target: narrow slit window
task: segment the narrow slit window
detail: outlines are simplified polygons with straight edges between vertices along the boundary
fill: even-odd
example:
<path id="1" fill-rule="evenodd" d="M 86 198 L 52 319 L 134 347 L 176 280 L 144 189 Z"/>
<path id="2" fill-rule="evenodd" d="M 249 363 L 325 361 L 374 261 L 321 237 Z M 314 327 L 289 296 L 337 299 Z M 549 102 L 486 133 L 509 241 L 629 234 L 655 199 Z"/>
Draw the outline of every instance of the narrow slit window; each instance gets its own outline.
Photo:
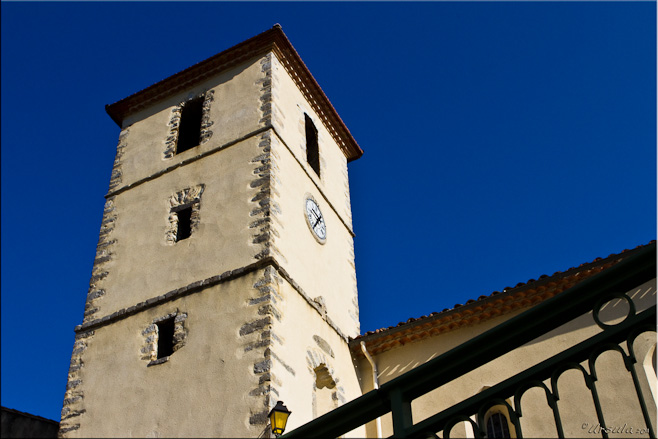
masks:
<path id="1" fill-rule="evenodd" d="M 486 433 L 488 438 L 510 438 L 510 433 L 507 418 L 503 414 L 499 413 L 493 413 L 489 418 L 486 424 Z"/>
<path id="2" fill-rule="evenodd" d="M 175 327 L 174 316 L 158 323 L 157 322 L 158 332 L 157 359 L 164 358 L 169 356 L 173 354 L 174 340 L 174 333 Z"/>
<path id="3" fill-rule="evenodd" d="M 182 108 L 181 118 L 179 128 L 178 139 L 176 151 L 177 154 L 198 146 L 200 142 L 201 132 L 201 124 L 203 112 L 203 106 L 204 98 L 201 96 L 185 103 Z"/>
<path id="4" fill-rule="evenodd" d="M 175 212 L 177 216 L 178 222 L 176 234 L 176 242 L 189 238 L 191 235 L 191 226 L 192 206 L 188 206 Z"/>
<path id="5" fill-rule="evenodd" d="M 318 131 L 311 119 L 306 113 L 305 115 L 305 128 L 306 138 L 307 160 L 309 164 L 313 169 L 318 176 L 320 176 L 320 163 L 319 156 L 318 135 Z"/>

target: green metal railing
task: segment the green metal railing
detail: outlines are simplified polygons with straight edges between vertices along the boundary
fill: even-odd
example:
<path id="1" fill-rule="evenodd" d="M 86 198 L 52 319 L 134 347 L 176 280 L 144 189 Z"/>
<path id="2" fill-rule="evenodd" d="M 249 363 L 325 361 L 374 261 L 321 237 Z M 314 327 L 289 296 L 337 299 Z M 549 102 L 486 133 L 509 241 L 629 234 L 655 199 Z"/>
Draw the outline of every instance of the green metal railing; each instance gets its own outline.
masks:
<path id="1" fill-rule="evenodd" d="M 393 424 L 394 437 L 436 437 L 436 432 L 442 432 L 443 437 L 449 437 L 450 429 L 460 421 L 472 424 L 475 437 L 484 437 L 484 415 L 493 404 L 506 405 L 518 438 L 522 436 L 520 420 L 521 414 L 521 399 L 527 390 L 537 387 L 544 389 L 554 419 L 557 436 L 564 437 L 558 403 L 557 380 L 566 371 L 572 369 L 580 370 L 594 402 L 602 437 L 607 437 L 604 418 L 596 387 L 597 379 L 595 361 L 604 351 L 613 350 L 621 353 L 625 366 L 632 378 L 649 435 L 655 438 L 655 432 L 634 365 L 636 361 L 632 343 L 643 332 L 656 330 L 656 305 L 638 314 L 631 298 L 624 293 L 656 277 L 656 246 L 654 242 L 613 266 L 517 316 L 390 381 L 354 400 L 284 435 L 285 438 L 338 437 L 390 412 Z M 494 386 L 418 423 L 413 422 L 411 401 L 551 331 L 588 312 L 604 331 Z M 627 301 L 629 309 L 628 316 L 619 324 L 608 326 L 599 320 L 599 311 L 603 305 L 614 298 Z M 515 409 L 504 400 L 512 397 Z M 628 354 L 618 344 L 626 342 Z M 585 361 L 588 365 L 589 372 L 581 365 Z M 471 416 L 477 416 L 477 422 L 472 421 Z M 550 382 L 552 391 L 544 382 Z"/>

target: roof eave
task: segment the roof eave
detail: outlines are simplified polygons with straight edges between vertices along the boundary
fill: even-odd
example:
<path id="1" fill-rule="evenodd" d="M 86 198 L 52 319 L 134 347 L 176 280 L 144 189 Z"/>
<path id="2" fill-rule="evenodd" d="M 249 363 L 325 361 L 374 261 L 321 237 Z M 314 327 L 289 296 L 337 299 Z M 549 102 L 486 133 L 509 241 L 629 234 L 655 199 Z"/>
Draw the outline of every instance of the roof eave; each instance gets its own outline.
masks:
<path id="1" fill-rule="evenodd" d="M 152 85 L 117 102 L 106 106 L 106 113 L 121 127 L 128 116 L 174 94 L 198 85 L 210 76 L 242 63 L 257 56 L 270 52 L 274 53 L 324 124 L 345 155 L 348 162 L 355 160 L 363 155 L 363 151 L 359 146 L 329 100 L 278 24 L 270 29 Z"/>
<path id="2" fill-rule="evenodd" d="M 606 269 L 622 260 L 640 252 L 644 248 L 657 245 L 655 241 L 651 241 L 647 244 L 639 246 L 630 250 L 625 250 L 616 254 L 612 254 L 605 258 L 598 258 L 591 262 L 560 272 L 505 290 L 501 293 L 495 292 L 488 296 L 483 296 L 464 305 L 459 305 L 454 308 L 415 319 L 411 319 L 398 325 L 380 329 L 360 335 L 349 341 L 350 348 L 357 357 L 361 356 L 360 342 L 364 341 L 368 345 L 386 339 L 394 339 L 414 332 L 418 327 L 418 330 L 427 325 L 457 315 L 467 313 L 471 310 L 496 301 L 504 301 L 528 290 L 537 290 L 563 280 L 580 278 L 578 282 Z M 383 351 L 390 349 L 385 347 Z"/>

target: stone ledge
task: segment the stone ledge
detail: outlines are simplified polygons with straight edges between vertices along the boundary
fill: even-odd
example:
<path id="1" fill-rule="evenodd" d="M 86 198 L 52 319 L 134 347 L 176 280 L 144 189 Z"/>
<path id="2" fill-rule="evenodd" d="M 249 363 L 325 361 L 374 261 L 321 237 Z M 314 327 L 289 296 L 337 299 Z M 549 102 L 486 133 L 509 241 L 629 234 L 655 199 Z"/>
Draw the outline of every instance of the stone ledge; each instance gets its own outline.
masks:
<path id="1" fill-rule="evenodd" d="M 273 260 L 273 265 L 281 277 L 287 281 L 307 302 L 312 307 L 316 310 L 321 317 L 343 340 L 348 341 L 348 338 L 323 311 L 324 311 L 318 302 L 312 299 L 292 278 L 285 269 L 280 266 Z"/>
<path id="2" fill-rule="evenodd" d="M 323 311 L 319 304 L 312 299 L 292 278 L 282 266 L 271 256 L 267 256 L 249 265 L 225 272 L 218 276 L 214 276 L 188 285 L 144 301 L 130 307 L 119 310 L 107 316 L 75 326 L 75 333 L 85 332 L 91 329 L 95 329 L 136 314 L 145 310 L 218 284 L 235 279 L 260 269 L 272 266 L 282 278 L 286 280 L 306 301 L 309 305 L 315 309 L 323 320 L 344 340 L 348 342 L 348 338 Z"/>
<path id="3" fill-rule="evenodd" d="M 153 366 L 165 363 L 166 362 L 170 359 L 170 356 L 165 356 L 167 357 L 163 357 L 156 360 L 154 360 L 148 363 L 147 367 Z"/>
<path id="4" fill-rule="evenodd" d="M 271 265 L 278 267 L 278 265 L 272 258 L 264 258 L 252 264 L 229 271 L 227 271 L 218 276 L 214 276 L 200 281 L 197 281 L 186 286 L 146 300 L 130 307 L 119 310 L 107 316 L 88 322 L 82 324 L 75 327 L 75 332 L 85 332 L 92 328 L 100 327 L 138 313 L 145 310 L 184 296 L 200 291 L 208 287 L 212 286 L 235 279 L 244 275 Z"/>
<path id="5" fill-rule="evenodd" d="M 271 129 L 271 126 L 265 126 L 247 134 L 237 139 L 211 149 L 200 154 L 172 165 L 157 172 L 151 175 L 138 180 L 134 182 L 110 191 L 105 196 L 105 198 L 110 198 L 129 189 L 131 189 L 144 183 L 153 180 L 178 168 L 206 157 L 231 146 L 232 146 Z"/>

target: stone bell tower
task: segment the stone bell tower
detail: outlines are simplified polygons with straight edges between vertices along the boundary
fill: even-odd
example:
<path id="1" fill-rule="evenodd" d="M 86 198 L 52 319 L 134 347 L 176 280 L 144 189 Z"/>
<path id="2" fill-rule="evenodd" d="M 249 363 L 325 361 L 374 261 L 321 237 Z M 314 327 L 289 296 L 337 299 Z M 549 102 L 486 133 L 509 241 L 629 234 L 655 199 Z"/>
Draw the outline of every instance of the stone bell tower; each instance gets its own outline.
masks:
<path id="1" fill-rule="evenodd" d="M 347 164 L 363 153 L 278 25 L 271 29 L 105 108 L 121 129 L 82 325 L 77 326 L 60 430 L 62 437 L 257 437 L 267 425 L 266 415 L 279 399 L 292 411 L 288 431 L 361 394 L 346 340 L 359 333 L 358 310 Z"/>

